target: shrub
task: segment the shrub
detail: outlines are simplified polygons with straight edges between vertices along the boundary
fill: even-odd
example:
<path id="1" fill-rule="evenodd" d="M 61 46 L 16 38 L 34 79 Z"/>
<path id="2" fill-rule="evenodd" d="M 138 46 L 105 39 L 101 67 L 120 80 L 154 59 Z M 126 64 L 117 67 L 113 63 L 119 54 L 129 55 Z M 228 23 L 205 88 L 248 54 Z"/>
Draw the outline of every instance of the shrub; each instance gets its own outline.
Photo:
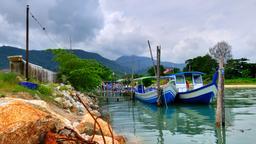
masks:
<path id="1" fill-rule="evenodd" d="M 41 94 L 49 96 L 52 95 L 53 92 L 52 88 L 46 85 L 39 85 L 38 90 Z"/>

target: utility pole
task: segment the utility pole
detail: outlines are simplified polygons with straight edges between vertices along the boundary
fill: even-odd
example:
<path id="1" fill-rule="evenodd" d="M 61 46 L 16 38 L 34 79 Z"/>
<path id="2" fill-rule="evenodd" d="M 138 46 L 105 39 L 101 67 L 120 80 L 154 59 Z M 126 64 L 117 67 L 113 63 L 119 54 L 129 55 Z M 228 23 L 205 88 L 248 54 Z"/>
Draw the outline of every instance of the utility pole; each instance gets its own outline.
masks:
<path id="1" fill-rule="evenodd" d="M 160 46 L 157 46 L 157 71 L 156 69 L 157 73 L 156 71 L 157 77 L 157 94 L 158 98 L 157 105 L 160 106 L 162 105 L 161 91 L 160 84 L 160 50 L 161 52 Z"/>
<path id="2" fill-rule="evenodd" d="M 26 71 L 25 69 L 26 80 L 28 81 L 29 80 L 28 71 L 29 56 L 29 5 L 27 5 L 26 12 L 26 66 L 25 67 Z"/>

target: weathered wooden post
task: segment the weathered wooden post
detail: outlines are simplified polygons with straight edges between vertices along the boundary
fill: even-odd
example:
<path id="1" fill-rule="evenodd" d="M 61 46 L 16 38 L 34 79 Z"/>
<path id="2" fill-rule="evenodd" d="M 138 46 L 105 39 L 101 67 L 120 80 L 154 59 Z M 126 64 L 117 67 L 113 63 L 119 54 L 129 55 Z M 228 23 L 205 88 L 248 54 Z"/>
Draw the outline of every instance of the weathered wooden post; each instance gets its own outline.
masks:
<path id="1" fill-rule="evenodd" d="M 217 102 L 216 119 L 216 125 L 219 129 L 222 121 L 222 126 L 225 126 L 225 114 L 224 97 L 224 64 L 228 59 L 232 58 L 231 51 L 231 47 L 227 42 L 223 41 L 222 42 L 218 42 L 215 46 L 209 49 L 210 53 L 214 58 L 218 60 L 219 66 L 219 68 L 218 73 L 219 71 L 218 78 L 218 89 Z"/>
<path id="2" fill-rule="evenodd" d="M 161 91 L 160 84 L 160 46 L 157 46 L 157 73 L 156 71 L 157 75 L 157 93 L 158 99 L 157 104 L 158 106 L 162 105 Z"/>
<path id="3" fill-rule="evenodd" d="M 148 39 L 148 44 L 151 58 L 153 66 L 155 76 L 156 76 L 156 72 L 157 74 L 154 61 L 151 47 L 150 42 Z"/>

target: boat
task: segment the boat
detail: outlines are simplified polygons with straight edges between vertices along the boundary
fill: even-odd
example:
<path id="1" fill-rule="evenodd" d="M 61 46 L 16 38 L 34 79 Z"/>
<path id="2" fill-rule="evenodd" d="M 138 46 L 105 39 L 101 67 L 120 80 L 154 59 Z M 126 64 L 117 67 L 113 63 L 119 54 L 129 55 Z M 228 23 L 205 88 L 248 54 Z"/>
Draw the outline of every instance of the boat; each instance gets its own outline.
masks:
<path id="1" fill-rule="evenodd" d="M 172 78 L 175 86 L 176 86 L 178 92 L 176 98 L 176 102 L 186 103 L 197 104 L 207 104 L 211 103 L 214 97 L 216 96 L 217 92 L 217 82 L 218 72 L 216 71 L 213 77 L 212 82 L 206 85 L 203 84 L 203 82 L 202 75 L 205 73 L 199 72 L 182 72 L 171 75 L 170 74 L 170 78 Z M 185 79 L 189 77 L 190 77 L 190 82 L 191 80 L 192 84 L 189 84 L 188 80 Z"/>
<path id="2" fill-rule="evenodd" d="M 157 88 L 151 87 L 145 89 L 143 84 L 139 84 L 139 86 L 138 84 L 136 89 L 135 87 L 135 98 L 143 102 L 153 104 L 158 104 L 156 103 L 160 100 L 159 99 L 157 95 Z M 166 84 L 161 86 L 162 90 L 163 90 L 161 96 L 161 100 L 162 104 L 169 104 L 175 101 L 175 97 L 177 94 L 177 92 L 175 87 L 170 81 Z M 143 77 L 135 80 L 141 80 L 147 78 L 153 78 L 151 77 Z"/>

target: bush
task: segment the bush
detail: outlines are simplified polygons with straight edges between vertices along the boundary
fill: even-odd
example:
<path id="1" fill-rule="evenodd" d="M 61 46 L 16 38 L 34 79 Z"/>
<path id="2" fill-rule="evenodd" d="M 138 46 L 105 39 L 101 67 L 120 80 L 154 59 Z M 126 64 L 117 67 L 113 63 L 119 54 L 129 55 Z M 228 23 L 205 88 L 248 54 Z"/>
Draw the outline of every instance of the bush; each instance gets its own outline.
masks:
<path id="1" fill-rule="evenodd" d="M 41 94 L 49 96 L 52 95 L 53 92 L 52 88 L 46 85 L 39 85 L 38 90 Z"/>

